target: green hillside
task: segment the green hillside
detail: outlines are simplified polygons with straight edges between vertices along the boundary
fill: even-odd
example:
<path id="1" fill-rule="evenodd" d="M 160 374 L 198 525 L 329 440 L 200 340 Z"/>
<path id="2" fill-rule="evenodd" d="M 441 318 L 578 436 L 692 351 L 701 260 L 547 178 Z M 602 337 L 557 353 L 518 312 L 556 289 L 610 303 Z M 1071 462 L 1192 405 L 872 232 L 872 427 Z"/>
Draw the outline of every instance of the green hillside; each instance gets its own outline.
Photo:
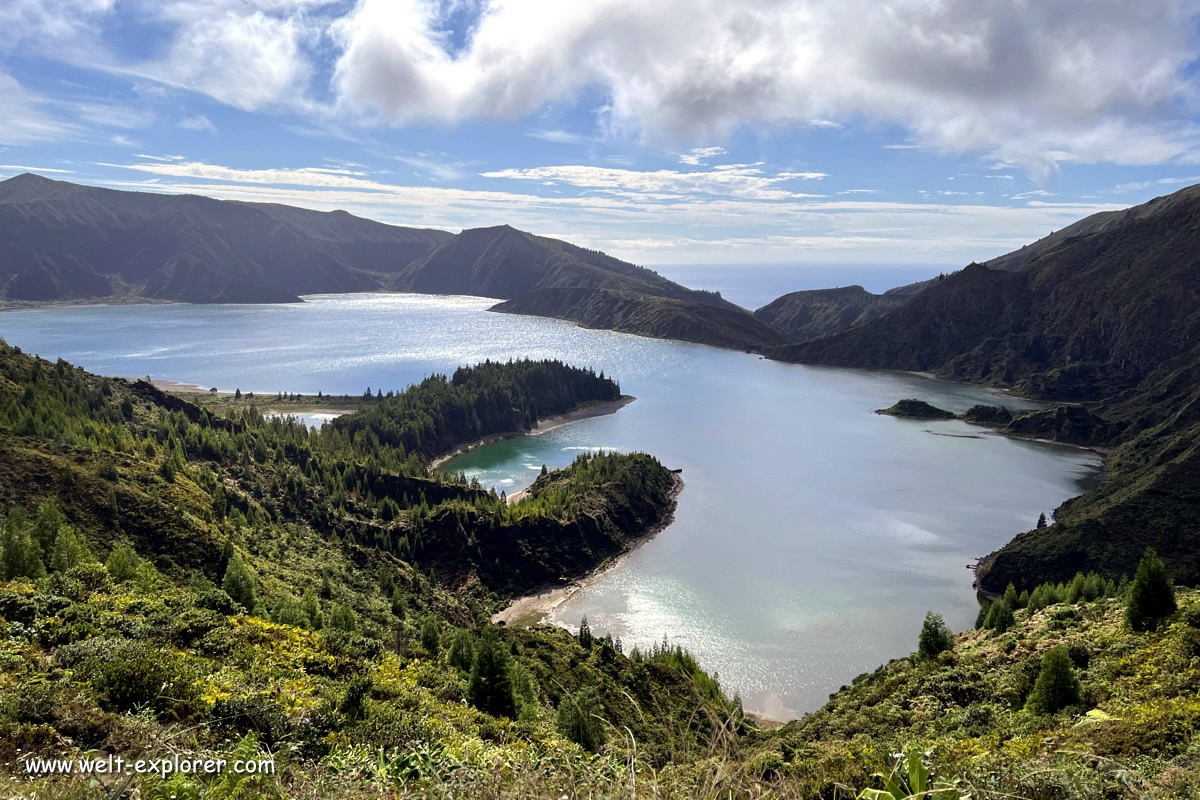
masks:
<path id="1" fill-rule="evenodd" d="M 343 425 L 315 431 L 236 408 L 224 419 L 142 383 L 96 377 L 60 361 L 54 364 L 0 346 L 0 788 L 8 795 L 44 797 L 647 797 L 849 797 L 884 786 L 896 751 L 923 753 L 934 777 L 957 788 L 939 797 L 1196 797 L 1200 596 L 1181 591 L 1178 611 L 1146 634 L 1125 631 L 1116 586 L 1096 578 L 1005 599 L 981 619 L 986 629 L 953 640 L 942 630 L 921 639 L 925 656 L 899 659 L 843 689 L 821 711 L 782 727 L 760 730 L 686 651 L 663 644 L 643 653 L 580 629 L 494 627 L 487 620 L 516 593 L 585 574 L 661 524 L 673 510 L 677 478 L 647 454 L 597 454 L 541 476 L 518 503 L 426 470 L 423 449 L 399 449 L 436 412 L 433 429 L 478 433 L 470 408 L 482 423 L 502 395 L 516 418 L 527 401 L 543 408 L 617 390 L 611 380 L 553 362 L 486 364 L 373 403 Z M 46 775 L 44 759 L 109 758 L 271 760 L 273 774 Z M 1053 713 L 1026 709 L 1045 652 L 1061 642 L 1081 684 L 1075 703 Z M 551 398 L 548 387 L 574 386 L 574 397 Z"/>

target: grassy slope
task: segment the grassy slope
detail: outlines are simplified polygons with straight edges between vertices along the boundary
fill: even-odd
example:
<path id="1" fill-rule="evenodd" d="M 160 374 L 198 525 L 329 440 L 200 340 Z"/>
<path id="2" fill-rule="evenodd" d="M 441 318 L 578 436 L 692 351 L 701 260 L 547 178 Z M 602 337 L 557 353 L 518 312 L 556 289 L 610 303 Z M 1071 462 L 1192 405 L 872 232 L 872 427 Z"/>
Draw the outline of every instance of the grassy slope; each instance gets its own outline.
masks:
<path id="1" fill-rule="evenodd" d="M 664 659 L 629 660 L 608 640 L 586 650 L 560 629 L 501 631 L 502 645 L 514 655 L 520 711 L 515 720 L 493 718 L 463 705 L 469 676 L 447 662 L 447 641 L 461 630 L 475 635 L 510 592 L 587 572 L 671 511 L 673 476 L 649 456 L 589 456 L 540 478 L 526 500 L 511 507 L 469 486 L 382 471 L 370 483 L 371 491 L 398 501 L 425 496 L 390 522 L 353 490 L 345 503 L 331 503 L 319 475 L 330 469 L 319 448 L 306 454 L 297 445 L 300 430 L 285 424 L 249 427 L 250 416 L 220 420 L 142 385 L 101 378 L 2 348 L 0 352 L 0 400 L 27 398 L 32 415 L 0 431 L 0 512 L 20 506 L 36 517 L 39 502 L 56 496 L 65 518 L 103 560 L 120 540 L 132 542 L 143 562 L 136 576 L 117 584 L 101 564 L 85 564 L 36 581 L 0 581 L 0 736 L 5 763 L 19 772 L 18 756 L 76 754 L 100 747 L 126 755 L 227 751 L 236 744 L 268 748 L 280 758 L 291 794 L 357 793 L 372 785 L 380 754 L 423 752 L 439 777 L 448 777 L 463 760 L 474 760 L 485 779 L 498 756 L 546 780 L 539 764 L 561 763 L 563 782 L 574 768 L 620 776 L 619 756 L 595 759 L 564 740 L 555 727 L 555 707 L 585 685 L 597 689 L 607 721 L 633 740 L 647 768 L 698 756 L 736 710 L 702 674 L 693 675 Z M 261 617 L 239 613 L 218 589 L 226 546 L 251 566 L 262 603 Z M 198 439 L 219 454 L 226 436 L 247 446 L 245 458 L 188 454 L 169 479 L 161 470 L 177 445 L 173 437 L 147 449 L 164 422 L 183 441 Z M 317 594 L 325 625 L 282 621 L 306 589 Z M 43 780 L 38 791 L 102 794 L 97 786 Z M 441 647 L 428 651 L 421 632 L 429 617 L 441 627 Z M 186 786 L 158 787 L 143 780 L 141 790 L 191 796 Z M 346 705 L 356 686 L 368 686 L 363 702 Z M 411 542 L 408 558 L 399 558 L 395 541 Z"/>
<path id="2" fill-rule="evenodd" d="M 1181 612 L 1173 623 L 1156 633 L 1136 634 L 1124 630 L 1119 600 L 1054 605 L 1033 614 L 1017 611 L 1018 624 L 1005 634 L 977 630 L 960 636 L 952 650 L 929 662 L 912 657 L 895 660 L 838 691 L 824 708 L 784 727 L 753 736 L 751 764 L 771 769 L 796 797 L 831 796 L 833 785 L 863 786 L 872 770 L 894 752 L 927 751 L 936 776 L 958 780 L 962 792 L 977 797 L 1068 798 L 1124 797 L 1189 798 L 1200 794 L 1200 592 L 1180 593 Z M 1085 703 L 1052 716 L 1022 710 L 1045 652 L 1059 643 L 1068 645 L 1083 688 Z"/>

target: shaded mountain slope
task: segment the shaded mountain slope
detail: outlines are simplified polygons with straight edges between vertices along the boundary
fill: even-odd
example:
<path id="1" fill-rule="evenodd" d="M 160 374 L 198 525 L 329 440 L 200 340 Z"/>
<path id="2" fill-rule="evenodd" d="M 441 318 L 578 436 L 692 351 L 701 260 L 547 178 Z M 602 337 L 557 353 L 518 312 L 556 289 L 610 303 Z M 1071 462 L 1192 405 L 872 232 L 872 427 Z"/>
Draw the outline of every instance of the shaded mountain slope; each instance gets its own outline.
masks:
<path id="1" fill-rule="evenodd" d="M 663 277 L 654 271 L 625 262 L 597 251 L 589 250 L 559 240 L 535 235 L 504 225 L 466 230 L 401 269 L 388 284 L 395 290 L 441 294 L 471 294 L 502 299 L 512 299 L 527 293 L 548 288 L 598 288 L 631 291 L 650 295 L 688 300 L 716 307 L 737 308 L 715 293 L 688 289 Z"/>
<path id="2" fill-rule="evenodd" d="M 727 348 L 748 350 L 780 345 L 787 341 L 785 337 L 741 309 L 710 306 L 691 301 L 606 289 L 571 288 L 552 288 L 535 291 L 494 306 L 491 310 L 506 313 L 542 316 L 572 321 L 589 328 L 605 329 L 651 337 L 686 341 Z"/>
<path id="3" fill-rule="evenodd" d="M 982 589 L 1000 592 L 1009 581 L 1021 586 L 1088 568 L 1115 577 L 1130 573 L 1147 544 L 1163 552 L 1177 581 L 1200 583 L 1200 451 L 1200 227 L 1200 189 L 1193 187 L 1125 211 L 1095 215 L 997 263 L 1014 271 L 974 264 L 935 283 L 889 313 L 827 339 L 769 351 L 780 359 L 850 366 L 930 371 L 942 377 L 1006 386 L 1041 399 L 1088 403 L 1085 409 L 1062 407 L 1014 419 L 1006 430 L 1017 435 L 1063 439 L 1082 444 L 1114 446 L 1105 484 L 1061 506 L 1052 525 L 1025 534 L 982 561 L 976 575 Z"/>
<path id="4" fill-rule="evenodd" d="M 24 174 L 0 183 L 0 292 L 10 300 L 50 301 L 115 295 L 190 302 L 282 302 L 307 293 L 359 291 L 380 287 L 381 278 L 451 236 L 443 231 L 402 228 L 355 217 L 343 211 L 321 212 L 279 205 L 221 201 L 203 197 L 119 191 L 79 185 Z"/>
<path id="5" fill-rule="evenodd" d="M 906 296 L 891 293 L 879 295 L 869 292 L 860 285 L 839 288 L 799 291 L 784 295 L 755 311 L 755 318 L 779 331 L 797 343 L 808 342 L 838 333 L 862 322 L 876 318 L 906 301 Z"/>
<path id="6" fill-rule="evenodd" d="M 1006 385 L 1045 399 L 1086 400 L 1110 397 L 1137 386 L 1159 367 L 1180 358 L 1193 358 L 1200 332 L 1200 193 L 1187 190 L 1156 205 L 1156 213 L 1125 212 L 1121 224 L 1055 244 L 1015 273 L 973 265 L 934 284 L 889 314 L 831 338 L 771 353 L 784 360 L 933 371 L 944 377 Z"/>

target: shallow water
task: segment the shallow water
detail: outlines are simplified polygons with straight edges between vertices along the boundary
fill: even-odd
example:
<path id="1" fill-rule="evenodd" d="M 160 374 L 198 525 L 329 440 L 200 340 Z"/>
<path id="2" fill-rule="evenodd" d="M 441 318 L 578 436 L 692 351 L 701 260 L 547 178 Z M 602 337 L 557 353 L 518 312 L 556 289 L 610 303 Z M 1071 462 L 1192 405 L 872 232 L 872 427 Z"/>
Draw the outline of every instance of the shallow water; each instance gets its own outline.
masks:
<path id="1" fill-rule="evenodd" d="M 535 436 L 504 440 L 473 451 L 445 465 L 510 493 L 531 483 L 541 465 L 562 466 L 586 449 L 645 450 L 682 473 L 686 483 L 673 525 L 573 596 L 558 612 L 557 621 L 574 626 L 585 613 L 593 629 L 644 647 L 666 636 L 690 649 L 754 710 L 781 719 L 815 708 L 853 676 L 912 650 L 925 611 L 938 610 L 956 630 L 970 626 L 976 607 L 967 564 L 1025 530 L 1094 475 L 1099 459 L 1085 451 L 1004 439 L 963 423 L 900 420 L 871 413 L 906 396 L 957 411 L 981 401 L 1018 408 L 1032 405 L 982 389 L 903 374 L 786 365 L 731 351 L 579 328 L 557 321 L 488 313 L 486 299 L 372 294 L 311 297 L 305 305 L 69 307 L 0 313 L 0 336 L 28 351 L 68 360 L 102 374 L 172 379 L 230 390 L 340 394 L 401 388 L 428 375 L 489 358 L 551 357 L 604 370 L 639 400 L 613 414 L 581 421 Z"/>

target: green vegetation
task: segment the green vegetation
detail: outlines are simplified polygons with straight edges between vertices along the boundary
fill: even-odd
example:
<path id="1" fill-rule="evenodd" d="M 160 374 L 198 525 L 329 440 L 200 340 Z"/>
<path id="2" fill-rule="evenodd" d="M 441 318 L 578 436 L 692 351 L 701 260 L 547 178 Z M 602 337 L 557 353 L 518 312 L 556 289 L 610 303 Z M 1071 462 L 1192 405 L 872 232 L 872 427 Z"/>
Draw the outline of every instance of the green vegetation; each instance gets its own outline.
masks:
<path id="1" fill-rule="evenodd" d="M 1081 703 L 1083 698 L 1080 683 L 1074 672 L 1068 649 L 1060 644 L 1046 652 L 1042 659 L 1037 679 L 1025 705 L 1025 709 L 1042 714 L 1053 714 Z"/>
<path id="2" fill-rule="evenodd" d="M 0 728 L 0 792 L 55 798 L 276 796 L 313 797 L 798 797 L 1011 797 L 1188 797 L 1198 793 L 1195 733 L 1200 723 L 1200 594 L 1179 590 L 1178 609 L 1140 632 L 1127 628 L 1120 588 L 1097 572 L 1019 592 L 1014 584 L 987 610 L 991 626 L 953 638 L 937 614 L 928 615 L 915 656 L 894 661 L 840 691 L 818 712 L 778 728 L 760 731 L 688 651 L 669 642 L 630 650 L 582 622 L 576 636 L 560 629 L 495 627 L 487 621 L 516 591 L 589 572 L 669 517 L 677 484 L 671 473 L 645 454 L 590 454 L 540 475 L 519 504 L 424 469 L 422 456 L 378 438 L 425 428 L 403 422 L 412 399 L 379 399 L 352 428 L 325 434 L 237 409 L 224 419 L 139 383 L 107 380 L 0 347 L 0 564 Z M 98 750 L 143 759 L 165 756 L 275 758 L 277 776 L 185 775 L 128 777 L 118 788 L 80 776 L 27 778 L 23 764 L 36 757 L 79 757 Z M 497 365 L 486 386 L 542 372 L 519 365 Z M 452 398 L 485 386 L 448 380 L 425 397 Z M 1153 590 L 1164 570 L 1147 568 L 1141 584 Z"/>
<path id="3" fill-rule="evenodd" d="M 916 399 L 901 399 L 890 408 L 876 410 L 878 414 L 917 419 L 952 419 L 956 417 L 954 413 L 935 407 L 924 401 Z"/>
<path id="4" fill-rule="evenodd" d="M 953 647 L 932 660 L 914 656 L 895 660 L 853 680 L 819 710 L 785 726 L 748 735 L 741 744 L 745 769 L 768 771 L 781 797 L 854 797 L 863 787 L 886 791 L 887 778 L 908 779 L 910 758 L 917 758 L 929 774 L 927 786 L 945 787 L 948 798 L 1005 798 L 1192 798 L 1200 796 L 1200 754 L 1195 733 L 1200 727 L 1200 628 L 1181 618 L 1200 620 L 1200 592 L 1179 590 L 1180 618 L 1149 633 L 1130 632 L 1124 624 L 1122 601 L 1112 598 L 1056 604 L 1036 611 L 1016 610 L 1014 623 L 1006 632 L 972 631 L 957 637 Z M 1073 698 L 1072 673 L 1078 682 L 1078 695 Z M 896 765 L 891 753 L 907 754 Z"/>
<path id="5" fill-rule="evenodd" d="M 1175 591 L 1162 561 L 1151 547 L 1147 549 L 1139 565 L 1129 590 L 1125 616 L 1126 623 L 1134 631 L 1152 630 L 1177 611 Z"/>
<path id="6" fill-rule="evenodd" d="M 532 429 L 540 419 L 569 411 L 583 404 L 620 399 L 619 385 L 594 371 L 570 367 L 558 361 L 519 361 L 506 363 L 486 362 L 477 366 L 460 368 L 449 378 L 435 375 L 397 395 L 366 407 L 362 411 L 333 420 L 325 437 L 340 439 L 364 457 L 383 447 L 429 459 L 487 435 Z"/>
<path id="7" fill-rule="evenodd" d="M 313 432 L 286 420 L 265 421 L 246 405 L 221 418 L 144 384 L 104 379 L 0 346 L 0 688 L 0 750 L 10 766 L 18 758 L 113 748 L 126 755 L 270 750 L 288 773 L 289 792 L 319 796 L 357 792 L 367 786 L 421 787 L 473 772 L 483 781 L 497 757 L 513 760 L 505 782 L 544 774 L 541 758 L 583 772 L 599 787 L 623 774 L 624 752 L 588 757 L 560 733 L 558 707 L 568 695 L 595 717 L 621 723 L 646 769 L 701 756 L 726 714 L 720 687 L 692 661 L 685 672 L 658 661 L 634 663 L 607 637 L 588 650 L 559 630 L 504 630 L 485 622 L 516 589 L 584 574 L 666 519 L 674 504 L 675 478 L 649 455 L 590 454 L 539 477 L 523 502 L 512 504 L 457 479 L 426 473 L 422 454 L 453 440 L 452 432 L 477 433 L 502 422 L 499 407 L 521 422 L 620 392 L 604 377 L 551 362 L 482 365 L 378 401 L 342 427 Z M 143 794 L 169 790 L 181 797 L 222 790 L 217 782 L 180 777 L 140 783 Z M 46 778 L 38 783 L 53 795 L 73 780 Z M 585 743 L 604 742 L 589 720 Z M 403 443 L 420 440 L 421 456 Z"/>
<path id="8" fill-rule="evenodd" d="M 684 298 L 605 288 L 545 288 L 499 304 L 490 309 L 498 312 L 549 317 L 571 321 L 588 328 L 612 330 L 649 337 L 679 340 L 741 350 L 753 350 L 785 344 L 788 340 L 786 336 L 743 310 L 727 304 L 712 302 L 712 298 L 693 295 Z"/>
<path id="9" fill-rule="evenodd" d="M 932 658 L 949 649 L 953 644 L 953 635 L 942 616 L 931 611 L 926 614 L 919 637 L 917 653 L 921 658 Z"/>

